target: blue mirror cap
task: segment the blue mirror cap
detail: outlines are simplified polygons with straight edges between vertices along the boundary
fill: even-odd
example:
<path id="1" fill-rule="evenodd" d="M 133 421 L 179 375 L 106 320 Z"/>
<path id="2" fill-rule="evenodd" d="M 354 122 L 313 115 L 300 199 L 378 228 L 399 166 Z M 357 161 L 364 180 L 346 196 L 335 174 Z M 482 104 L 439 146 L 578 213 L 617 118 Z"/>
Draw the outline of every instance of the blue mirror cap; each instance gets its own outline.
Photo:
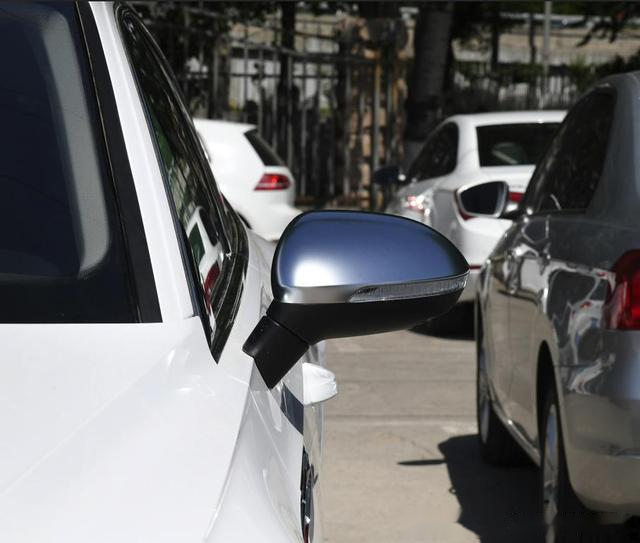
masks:
<path id="1" fill-rule="evenodd" d="M 272 269 L 272 284 L 275 300 L 286 303 L 355 303 L 416 298 L 452 292 L 464 288 L 468 267 L 466 260 L 452 243 L 436 231 L 413 220 L 385 214 L 350 211 L 312 211 L 299 216 L 286 229 L 277 248 Z"/>

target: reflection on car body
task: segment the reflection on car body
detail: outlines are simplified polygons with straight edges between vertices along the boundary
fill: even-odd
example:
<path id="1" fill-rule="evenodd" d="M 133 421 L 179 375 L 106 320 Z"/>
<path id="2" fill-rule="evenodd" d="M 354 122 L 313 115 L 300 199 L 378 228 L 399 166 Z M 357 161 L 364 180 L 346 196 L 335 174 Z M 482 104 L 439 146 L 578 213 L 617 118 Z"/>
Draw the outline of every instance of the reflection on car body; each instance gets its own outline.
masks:
<path id="1" fill-rule="evenodd" d="M 610 513 L 609 519 L 623 520 L 640 513 L 640 465 L 637 454 L 640 449 L 640 376 L 637 309 L 640 293 L 637 288 L 640 259 L 636 250 L 640 231 L 634 218 L 640 179 L 633 165 L 638 151 L 631 143 L 638 130 L 624 121 L 638 110 L 637 88 L 638 74 L 610 78 L 587 94 L 570 111 L 536 171 L 515 218 L 516 222 L 505 232 L 482 269 L 477 289 L 478 409 L 481 448 L 486 459 L 505 464 L 517 457 L 519 447 L 540 465 L 548 542 L 570 533 L 586 535 L 595 529 L 596 511 Z M 503 439 L 501 453 L 496 447 L 497 439 Z"/>

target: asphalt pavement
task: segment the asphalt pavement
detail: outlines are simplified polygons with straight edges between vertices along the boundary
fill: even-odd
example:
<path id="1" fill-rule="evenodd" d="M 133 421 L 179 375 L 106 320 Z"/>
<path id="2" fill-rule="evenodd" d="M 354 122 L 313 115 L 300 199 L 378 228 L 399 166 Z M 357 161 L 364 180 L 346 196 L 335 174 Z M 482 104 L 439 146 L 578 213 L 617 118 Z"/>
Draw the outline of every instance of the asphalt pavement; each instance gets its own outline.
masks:
<path id="1" fill-rule="evenodd" d="M 533 537 L 528 527 L 532 518 L 537 518 L 537 470 L 532 467 L 500 469 L 487 467 L 479 457 L 475 416 L 475 369 L 474 346 L 471 337 L 441 338 L 413 332 L 399 332 L 374 336 L 334 340 L 327 344 L 327 366 L 337 374 L 339 396 L 326 404 L 324 459 L 321 485 L 325 539 L 326 543 L 386 543 L 531 541 Z"/>

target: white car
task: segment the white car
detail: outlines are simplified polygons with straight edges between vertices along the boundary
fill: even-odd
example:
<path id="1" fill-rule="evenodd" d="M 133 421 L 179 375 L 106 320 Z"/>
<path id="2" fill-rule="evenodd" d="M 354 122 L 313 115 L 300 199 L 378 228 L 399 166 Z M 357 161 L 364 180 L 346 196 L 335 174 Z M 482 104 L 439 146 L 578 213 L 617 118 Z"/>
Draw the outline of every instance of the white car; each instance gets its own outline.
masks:
<path id="1" fill-rule="evenodd" d="M 278 240 L 287 225 L 300 211 L 294 207 L 295 195 L 295 181 L 291 172 L 284 162 L 259 134 L 253 125 L 223 121 L 203 119 L 194 119 L 195 126 L 205 147 L 215 179 L 222 193 L 246 224 L 258 234 L 267 240 L 274 241 Z"/>
<path id="2" fill-rule="evenodd" d="M 322 542 L 319 498 L 322 402 L 337 393 L 333 375 L 322 367 L 317 346 L 323 339 L 410 327 L 426 316 L 444 311 L 455 302 L 466 282 L 467 264 L 454 246 L 422 225 L 400 218 L 351 212 L 312 212 L 296 218 L 277 248 L 247 230 L 219 193 L 169 65 L 132 9 L 119 3 L 4 3 L 0 12 L 0 72 L 4 74 L 0 103 L 2 114 L 0 166 L 3 194 L 0 203 L 0 437 L 0 541 L 15 543 L 170 543 Z M 381 251 L 403 265 L 401 271 L 380 260 Z M 376 239 L 376 245 L 356 252 L 364 239 Z"/>
<path id="3" fill-rule="evenodd" d="M 460 302 L 472 302 L 474 298 L 474 285 L 481 266 L 511 221 L 497 218 L 477 217 L 464 213 L 460 206 L 459 193 L 469 186 L 495 181 L 505 181 L 509 186 L 510 205 L 514 209 L 523 196 L 536 164 L 546 149 L 565 115 L 565 111 L 521 111 L 458 115 L 446 119 L 432 132 L 404 177 L 409 184 L 399 189 L 386 208 L 386 212 L 417 220 L 438 230 L 452 241 L 462 252 L 470 265 L 471 273 Z"/>

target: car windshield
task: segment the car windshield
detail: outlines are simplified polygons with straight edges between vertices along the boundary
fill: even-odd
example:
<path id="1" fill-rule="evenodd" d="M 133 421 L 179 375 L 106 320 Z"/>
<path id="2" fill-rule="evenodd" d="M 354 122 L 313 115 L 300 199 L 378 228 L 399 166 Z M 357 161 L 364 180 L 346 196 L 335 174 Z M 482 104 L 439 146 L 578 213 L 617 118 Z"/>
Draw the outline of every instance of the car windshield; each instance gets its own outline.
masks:
<path id="1" fill-rule="evenodd" d="M 476 128 L 477 134 L 480 167 L 497 166 L 534 165 L 541 159 L 561 123 L 554 122 L 546 123 L 525 123 L 479 126 Z"/>
<path id="2" fill-rule="evenodd" d="M 107 183 L 104 151 L 99 145 L 95 99 L 89 90 L 91 86 L 74 4 L 3 4 L 0 10 L 0 103 L 2 126 L 0 133 L 0 181 L 2 189 L 0 210 L 0 322 L 129 322 L 135 320 L 128 282 L 122 240 L 112 194 Z"/>

